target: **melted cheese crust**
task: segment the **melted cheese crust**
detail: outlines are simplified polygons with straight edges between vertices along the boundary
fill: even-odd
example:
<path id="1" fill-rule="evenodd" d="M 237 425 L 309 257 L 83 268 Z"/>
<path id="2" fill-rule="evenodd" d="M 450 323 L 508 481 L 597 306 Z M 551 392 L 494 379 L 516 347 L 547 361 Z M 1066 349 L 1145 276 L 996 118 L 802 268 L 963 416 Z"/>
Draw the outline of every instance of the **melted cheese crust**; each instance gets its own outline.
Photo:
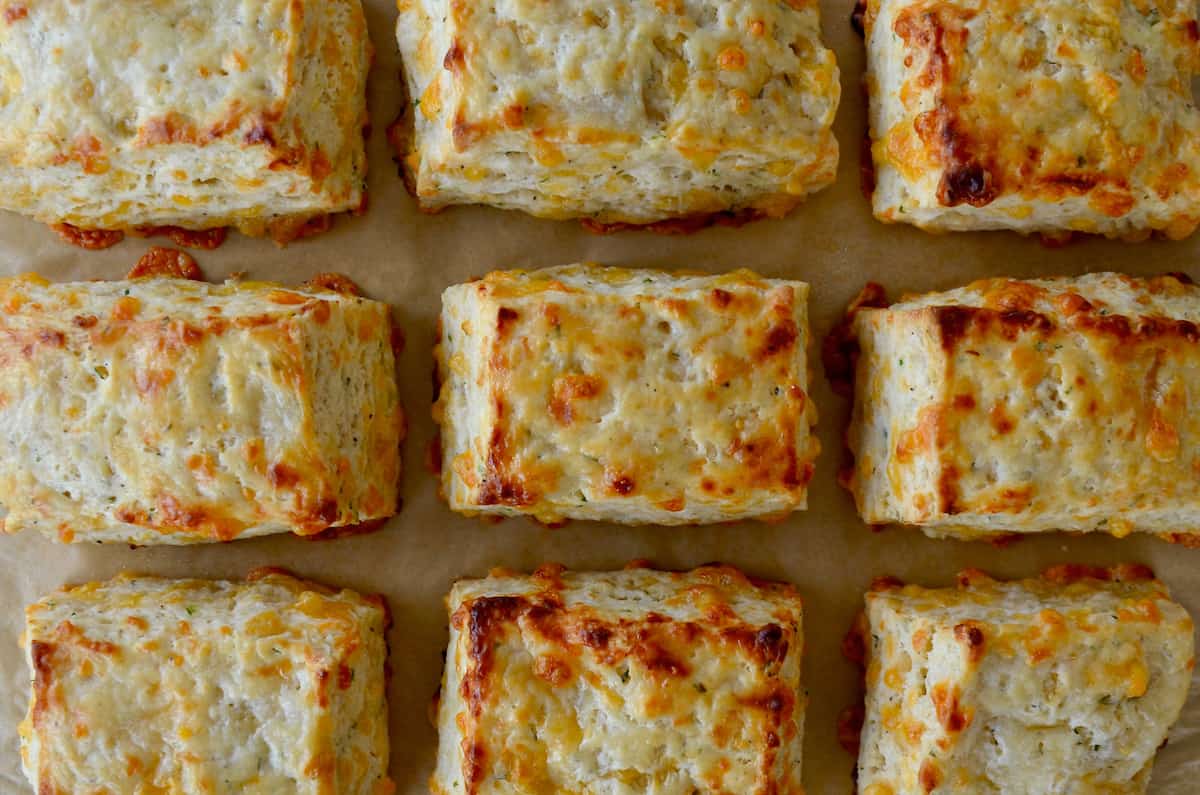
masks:
<path id="1" fill-rule="evenodd" d="M 176 279 L 50 284 L 33 275 L 0 280 L 0 514 L 5 532 L 35 529 L 63 541 L 104 541 L 143 544 L 208 542 L 285 531 L 307 534 L 390 516 L 396 510 L 403 422 L 396 381 L 388 305 L 323 289 L 293 290 L 266 283 L 212 284 Z"/>
<path id="2" fill-rule="evenodd" d="M 402 152 L 412 189 L 422 206 L 430 210 L 457 203 L 484 203 L 553 218 L 585 217 L 602 224 L 644 224 L 669 219 L 731 212 L 751 216 L 781 216 L 835 178 L 839 150 L 831 129 L 841 89 L 834 54 L 820 43 L 819 8 L 813 0 L 744 0 L 735 4 L 703 0 L 574 0 L 553 3 L 519 0 L 480 4 L 437 0 L 401 0 L 397 34 L 412 102 L 412 135 Z"/>
<path id="3" fill-rule="evenodd" d="M 313 217 L 361 206 L 366 163 L 363 130 L 366 123 L 365 85 L 371 54 L 360 0 L 162 0 L 129 4 L 95 0 L 0 1 L 0 183 L 0 206 L 52 224 L 66 223 L 89 229 L 120 230 L 168 225 L 194 229 L 234 226 L 249 234 L 288 236 Z"/>
<path id="4" fill-rule="evenodd" d="M 459 581 L 448 596 L 452 627 L 439 713 L 440 748 L 431 788 L 438 795 L 586 792 L 598 795 L 686 795 L 733 792 L 749 795 L 800 795 L 804 695 L 801 690 L 802 603 L 792 586 L 752 581 L 731 567 L 709 566 L 682 574 L 638 569 L 607 573 L 564 573 L 561 567 L 546 565 L 529 577 L 497 573 L 487 579 Z"/>
<path id="5" fill-rule="evenodd" d="M 1109 571 L 1062 567 L 1040 580 L 996 582 L 974 571 L 966 574 L 959 589 L 887 588 L 866 595 L 867 696 L 857 782 L 861 795 L 958 794 L 967 795 L 1133 795 L 1146 792 L 1155 754 L 1186 701 L 1193 662 L 1193 623 L 1184 608 L 1170 600 L 1166 587 L 1155 580 L 1122 579 L 1143 574 L 1135 566 Z"/>
<path id="6" fill-rule="evenodd" d="M 20 729 L 24 770 L 35 791 L 48 795 L 89 792 L 293 795 L 388 795 L 395 790 L 387 776 L 388 744 L 385 680 L 387 609 L 378 597 L 367 598 L 268 571 L 244 583 L 121 576 L 109 582 L 66 588 L 27 607 L 25 640 L 33 683 L 29 712 Z"/>
<path id="7" fill-rule="evenodd" d="M 1048 0 L 1036 4 L 1015 0 L 868 0 L 866 7 L 871 143 L 876 175 L 873 210 L 882 221 L 911 223 L 930 230 L 1010 229 L 1022 232 L 1084 232 L 1137 240 L 1156 230 L 1174 238 L 1186 237 L 1200 224 L 1200 111 L 1195 107 L 1191 80 L 1200 70 L 1200 33 L 1192 0 Z"/>
<path id="8" fill-rule="evenodd" d="M 817 415 L 807 395 L 807 284 L 761 278 L 745 270 L 719 276 L 678 276 L 585 264 L 530 272 L 496 272 L 479 281 L 450 287 L 443 295 L 442 334 L 437 356 L 442 387 L 434 418 L 441 424 L 443 493 L 454 510 L 470 514 L 529 514 L 546 523 L 571 518 L 662 524 L 704 523 L 781 514 L 803 507 L 819 444 L 811 432 Z"/>
<path id="9" fill-rule="evenodd" d="M 1144 279 L 1102 272 L 1077 278 L 1026 281 L 991 278 L 957 290 L 906 300 L 885 309 L 861 309 L 852 321 L 861 351 L 856 376 L 856 400 L 848 441 L 856 461 L 850 485 L 865 522 L 899 522 L 922 525 L 930 535 L 973 535 L 1002 532 L 1102 531 L 1121 536 L 1137 529 L 1181 539 L 1200 530 L 1200 287 L 1169 276 Z"/>

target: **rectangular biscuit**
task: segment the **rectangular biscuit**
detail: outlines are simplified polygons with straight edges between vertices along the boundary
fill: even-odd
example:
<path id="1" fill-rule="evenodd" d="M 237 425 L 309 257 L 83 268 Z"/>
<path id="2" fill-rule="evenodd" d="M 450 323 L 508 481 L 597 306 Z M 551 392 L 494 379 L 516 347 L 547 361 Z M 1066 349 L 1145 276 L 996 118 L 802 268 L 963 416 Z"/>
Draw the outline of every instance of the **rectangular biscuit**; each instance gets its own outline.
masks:
<path id="1" fill-rule="evenodd" d="M 431 789 L 438 795 L 484 795 L 519 792 L 645 793 L 722 793 L 799 795 L 805 694 L 801 691 L 802 603 L 792 586 L 750 580 L 734 568 L 714 565 L 679 574 L 639 569 L 603 573 L 571 573 L 551 564 L 526 577 L 495 571 L 488 579 L 458 581 L 449 596 L 450 636 L 438 716 L 439 752 Z"/>
<path id="2" fill-rule="evenodd" d="M 401 0 L 397 34 L 411 100 L 411 133 L 396 142 L 412 189 L 423 209 L 463 203 L 483 203 L 551 218 L 583 218 L 593 225 L 641 225 L 681 218 L 685 229 L 718 215 L 779 217 L 834 180 L 839 153 L 832 126 L 841 90 L 835 56 L 821 41 L 817 2 L 753 0 L 725 4 L 716 0 L 564 0 L 552 3 L 529 0 L 485 4 L 432 0 Z"/>
<path id="3" fill-rule="evenodd" d="M 1005 229 L 1060 237 L 1076 231 L 1139 240 L 1155 231 L 1177 239 L 1191 234 L 1200 222 L 1200 116 L 1192 92 L 1193 77 L 1200 73 L 1200 30 L 1192 0 L 1145 3 L 1123 0 L 1102 4 L 1062 0 L 1022 3 L 1006 0 L 864 0 L 871 151 L 875 170 L 873 210 L 881 221 L 910 223 L 929 230 Z"/>
<path id="4" fill-rule="evenodd" d="M 53 284 L 29 275 L 0 280 L 0 525 L 7 532 L 35 529 L 59 540 L 170 544 L 208 542 L 290 531 L 303 535 L 388 517 L 396 511 L 403 418 L 399 404 L 389 305 L 317 286 L 289 289 L 267 283 L 230 281 L 220 285 L 175 278 Z"/>
<path id="5" fill-rule="evenodd" d="M 381 600 L 267 571 L 253 573 L 246 583 L 122 576 L 110 581 L 65 588 L 27 607 L 25 641 L 33 684 L 29 712 L 20 729 L 23 768 L 37 793 L 132 792 L 309 795 L 389 795 L 395 790 L 388 776 L 388 729 L 385 680 L 387 611 Z"/>
<path id="6" fill-rule="evenodd" d="M 865 632 L 867 700 L 856 779 L 860 795 L 1012 795 L 1145 793 L 1156 752 L 1183 708 L 1191 676 L 1194 648 L 1192 619 L 1145 567 L 1123 566 L 1108 570 L 1063 565 L 1034 580 L 997 582 L 977 572 L 964 572 L 958 589 L 931 589 L 885 583 L 866 596 Z"/>
<path id="7" fill-rule="evenodd" d="M 1105 531 L 1121 537 L 1135 530 L 1195 539 L 1200 522 L 1200 288 L 1174 276 L 1140 279 L 1109 272 L 1078 277 L 1027 281 L 991 278 L 960 289 L 910 298 L 885 308 L 860 308 L 851 322 L 860 352 L 855 379 L 855 405 L 847 442 L 855 458 L 849 484 L 864 521 L 875 524 L 894 522 L 920 525 L 931 535 L 961 536 L 1048 531 Z"/>
<path id="8" fill-rule="evenodd" d="M 717 276 L 687 276 L 584 264 L 543 270 L 495 272 L 481 280 L 449 287 L 444 293 L 437 361 L 442 386 L 434 416 L 441 426 L 443 492 L 453 510 L 469 514 L 529 515 L 548 523 L 570 518 L 605 520 L 624 523 L 695 524 L 783 514 L 803 507 L 819 445 L 811 430 L 817 416 L 807 393 L 807 284 L 763 278 L 744 270 Z"/>
<path id="9" fill-rule="evenodd" d="M 43 222 L 92 230 L 122 230 L 166 226 L 198 230 L 233 226 L 248 234 L 291 238 L 313 217 L 357 208 L 362 204 L 366 163 L 363 132 L 366 121 L 365 86 L 371 55 L 365 19 L 359 0 L 160 0 L 150 3 L 114 3 L 107 0 L 0 0 L 0 184 L 0 208 L 17 211 Z"/>

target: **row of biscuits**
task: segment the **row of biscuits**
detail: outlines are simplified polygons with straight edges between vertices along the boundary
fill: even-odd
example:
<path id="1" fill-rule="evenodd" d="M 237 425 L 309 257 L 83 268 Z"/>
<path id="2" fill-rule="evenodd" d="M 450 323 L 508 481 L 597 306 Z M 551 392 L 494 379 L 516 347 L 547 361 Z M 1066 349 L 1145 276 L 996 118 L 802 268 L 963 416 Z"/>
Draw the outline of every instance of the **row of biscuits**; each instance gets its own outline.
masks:
<path id="1" fill-rule="evenodd" d="M 221 541 L 287 531 L 302 535 L 372 529 L 397 510 L 405 422 L 394 372 L 399 336 L 387 305 L 361 297 L 347 278 L 324 275 L 298 290 L 251 281 L 202 282 L 190 256 L 156 248 L 125 281 L 51 284 L 33 275 L 0 280 L 0 495 L 4 531 L 37 530 L 59 540 L 167 544 Z M 716 276 L 582 265 L 497 273 L 445 290 L 437 358 L 440 488 L 451 509 L 468 515 L 529 516 L 549 525 L 573 518 L 666 526 L 778 517 L 804 507 L 818 452 L 807 356 L 807 284 L 736 271 Z M 1200 288 L 1179 275 L 1139 279 L 1111 273 L 1028 281 L 993 279 L 888 305 L 879 287 L 868 288 L 824 346 L 828 373 L 854 381 L 854 410 L 846 440 L 854 461 L 843 477 L 865 522 L 917 524 L 933 535 L 968 537 L 1049 531 L 1148 532 L 1186 543 L 1200 534 L 1200 380 Z"/>
<path id="2" fill-rule="evenodd" d="M 635 565 L 619 572 L 575 573 L 550 564 L 525 577 L 508 571 L 456 582 L 448 598 L 450 636 L 436 716 L 440 742 L 430 790 L 439 795 L 552 792 L 801 794 L 804 717 L 809 696 L 800 676 L 804 644 L 802 600 L 792 585 L 753 580 L 732 567 L 713 565 L 675 574 Z M 242 583 L 121 576 L 112 581 L 65 588 L 29 606 L 25 633 L 33 686 L 28 715 L 20 730 L 24 770 L 36 792 L 268 792 L 385 795 L 390 792 L 386 688 L 388 611 L 383 600 L 308 582 L 278 571 L 261 571 Z M 865 669 L 865 707 L 843 729 L 848 745 L 859 745 L 856 782 L 861 795 L 985 792 L 1146 792 L 1155 755 L 1186 700 L 1194 659 L 1192 619 L 1144 566 L 1104 569 L 1062 565 L 1033 580 L 1001 582 L 975 571 L 963 573 L 957 589 L 929 589 L 881 579 L 866 596 L 866 608 L 846 645 Z"/>
<path id="3" fill-rule="evenodd" d="M 581 218 L 596 230 L 643 226 L 683 232 L 710 223 L 782 216 L 835 179 L 839 149 L 831 129 L 841 93 L 836 58 L 821 42 L 818 5 L 810 0 L 543 2 L 528 0 L 483 5 L 445 0 L 399 0 L 396 32 L 409 106 L 390 132 L 409 188 L 426 211 L 462 203 L 483 203 L 552 218 Z M 2 0 L 0 9 L 0 205 L 52 225 L 70 241 L 92 249 L 112 245 L 126 233 L 171 235 L 180 245 L 219 246 L 227 226 L 285 241 L 324 230 L 332 213 L 365 210 L 366 80 L 373 54 L 360 0 L 223 0 L 202 4 L 169 0 L 133 10 L 101 0 Z M 1078 231 L 1139 240 L 1155 232 L 1182 239 L 1200 225 L 1200 115 L 1190 89 L 1200 67 L 1200 34 L 1194 4 L 1183 0 L 1094 4 L 1047 0 L 1033 7 L 1002 0 L 868 0 L 855 15 L 866 37 L 872 204 L 877 218 L 938 230 L 1002 228 L 1060 236 Z"/>

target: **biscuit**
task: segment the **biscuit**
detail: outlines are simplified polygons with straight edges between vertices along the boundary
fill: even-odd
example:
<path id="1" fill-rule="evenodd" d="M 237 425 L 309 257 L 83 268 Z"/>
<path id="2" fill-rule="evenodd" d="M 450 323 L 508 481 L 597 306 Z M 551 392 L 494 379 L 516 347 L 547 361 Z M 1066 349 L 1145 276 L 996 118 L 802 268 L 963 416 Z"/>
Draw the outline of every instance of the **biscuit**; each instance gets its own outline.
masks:
<path id="1" fill-rule="evenodd" d="M 811 432 L 817 415 L 807 392 L 807 284 L 763 278 L 744 270 L 717 276 L 687 276 L 584 264 L 537 271 L 495 272 L 478 281 L 453 286 L 445 290 L 437 359 L 442 386 L 434 417 L 441 425 L 442 490 L 452 509 L 468 514 L 529 515 L 548 523 L 574 518 L 630 523 L 693 524 L 782 515 L 804 506 L 819 444 Z"/>
<path id="2" fill-rule="evenodd" d="M 260 571 L 245 582 L 167 579 L 122 575 L 111 581 L 65 588 L 27 607 L 25 640 L 33 685 L 29 713 L 20 730 L 23 767 L 37 793 L 118 792 L 169 792 L 387 795 L 395 791 L 388 777 L 388 729 L 385 680 L 387 611 L 380 600 L 303 581 L 282 573 Z"/>
<path id="3" fill-rule="evenodd" d="M 363 131 L 366 123 L 365 84 L 372 53 L 360 0 L 170 0 L 133 4 L 91 0 L 3 0 L 0 7 L 0 206 L 57 226 L 81 246 L 98 247 L 117 241 L 123 231 L 169 226 L 198 231 L 230 226 L 252 235 L 270 234 L 282 241 L 321 226 L 312 219 L 362 206 L 366 161 Z"/>
<path id="4" fill-rule="evenodd" d="M 168 544 L 220 541 L 288 531 L 306 535 L 385 518 L 396 512 L 400 471 L 399 446 L 404 430 L 396 380 L 390 309 L 386 304 L 316 286 L 290 289 L 267 283 L 229 281 L 220 286 L 176 277 L 53 284 L 31 275 L 0 280 L 0 524 L 7 533 L 33 529 L 60 540 Z"/>
<path id="5" fill-rule="evenodd" d="M 399 146 L 409 184 L 423 209 L 463 203 L 488 204 L 550 218 L 582 218 L 595 227 L 666 223 L 665 229 L 687 230 L 717 218 L 779 217 L 834 180 L 839 150 L 831 129 L 841 90 L 835 56 L 820 41 L 819 7 L 815 2 L 750 0 L 732 4 L 714 1 L 584 0 L 550 3 L 526 0 L 497 4 L 460 3 L 447 0 L 401 0 L 397 34 L 412 105 Z"/>
<path id="6" fill-rule="evenodd" d="M 881 221 L 910 223 L 932 231 L 1003 229 L 1057 236 L 1077 232 L 1140 240 L 1155 230 L 1175 239 L 1189 236 L 1200 222 L 1200 115 L 1193 98 L 1192 79 L 1200 70 L 1200 36 L 1194 3 L 1184 0 L 1148 4 L 1123 1 L 1103 4 L 1048 0 L 1035 4 L 1004 0 L 865 0 L 865 15 L 871 153 L 874 164 L 873 212 Z"/>
<path id="7" fill-rule="evenodd" d="M 855 404 L 847 441 L 855 459 L 849 485 L 865 522 L 917 524 L 930 534 L 955 536 L 1056 530 L 1108 532 L 1118 536 L 1141 530 L 1186 540 L 1200 531 L 1200 329 L 1200 288 L 1174 276 L 1140 279 L 1109 272 L 1070 278 L 1032 280 L 988 279 L 960 289 L 910 298 L 886 308 L 862 308 L 853 315 L 852 328 L 860 351 L 855 378 Z"/>
<path id="8" fill-rule="evenodd" d="M 680 793 L 800 794 L 803 720 L 806 698 L 801 690 L 802 604 L 792 586 L 754 581 L 728 566 L 707 566 L 682 574 L 639 569 L 605 573 L 574 573 L 546 565 L 529 577 L 495 572 L 487 579 L 456 582 L 449 598 L 450 638 L 438 716 L 440 744 L 431 790 L 438 795 L 484 795 L 503 792 Z"/>
<path id="9" fill-rule="evenodd" d="M 959 589 L 930 589 L 890 584 L 867 594 L 865 632 L 867 693 L 857 777 L 860 795 L 1099 793 L 1145 793 L 1155 755 L 1185 703 L 1193 661 L 1193 623 L 1184 608 L 1170 599 L 1167 589 L 1142 567 L 1124 566 L 1108 570 L 1063 565 L 1034 580 L 997 582 L 975 571 L 962 574 Z"/>

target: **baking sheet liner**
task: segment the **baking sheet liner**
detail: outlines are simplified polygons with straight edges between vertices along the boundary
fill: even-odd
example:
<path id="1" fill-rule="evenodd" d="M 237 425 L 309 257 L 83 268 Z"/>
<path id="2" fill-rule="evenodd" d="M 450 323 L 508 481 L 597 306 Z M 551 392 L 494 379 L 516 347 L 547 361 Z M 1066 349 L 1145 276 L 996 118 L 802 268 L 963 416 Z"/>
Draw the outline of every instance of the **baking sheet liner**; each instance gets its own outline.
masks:
<path id="1" fill-rule="evenodd" d="M 878 280 L 893 292 L 944 289 L 993 274 L 1026 277 L 1114 269 L 1142 275 L 1179 270 L 1200 277 L 1200 240 L 1132 244 L 1093 240 L 1053 249 L 1009 233 L 934 235 L 874 221 L 859 188 L 859 151 L 865 115 L 859 81 L 864 62 L 861 42 L 849 27 L 850 1 L 822 2 L 823 28 L 842 70 L 842 101 L 836 129 L 843 153 L 837 182 L 785 220 L 756 222 L 739 229 L 715 228 L 682 238 L 634 232 L 595 237 L 572 222 L 550 222 L 487 208 L 456 208 L 434 216 L 421 215 L 404 189 L 384 134 L 402 102 L 393 32 L 396 8 L 387 0 L 366 2 L 377 57 L 371 80 L 370 211 L 361 218 L 338 218 L 331 233 L 283 248 L 234 235 L 218 250 L 192 252 L 213 281 L 242 270 L 252 277 L 296 284 L 323 270 L 346 271 L 373 297 L 391 302 L 408 338 L 400 366 L 402 397 L 410 419 L 401 513 L 375 534 L 321 542 L 282 536 L 186 549 L 56 544 L 32 534 L 0 538 L 0 682 L 0 792 L 23 793 L 16 729 L 26 707 L 28 676 L 19 644 L 24 604 L 65 583 L 99 579 L 126 570 L 172 576 L 240 577 L 256 565 L 279 565 L 322 581 L 387 595 L 396 620 L 390 638 L 393 674 L 390 691 L 391 771 L 399 793 L 426 793 L 437 744 L 427 708 L 439 682 L 447 626 L 443 597 L 455 577 L 483 574 L 494 565 L 529 570 L 548 560 L 579 569 L 617 568 L 638 557 L 672 569 L 725 560 L 757 576 L 795 582 L 807 600 L 805 680 L 811 694 L 806 721 L 804 777 L 808 793 L 849 793 L 852 759 L 836 743 L 836 717 L 856 695 L 855 670 L 840 657 L 840 643 L 873 576 L 887 574 L 925 584 L 949 584 L 958 570 L 972 565 L 1005 577 L 1028 576 L 1053 563 L 1137 561 L 1151 565 L 1193 615 L 1200 616 L 1200 552 L 1145 538 L 1074 537 L 1052 533 L 999 549 L 983 542 L 934 541 L 909 528 L 874 532 L 857 520 L 850 497 L 835 484 L 848 405 L 833 394 L 819 366 L 818 344 L 864 281 Z M 520 519 L 490 524 L 453 515 L 437 498 L 436 481 L 423 464 L 434 429 L 430 416 L 432 345 L 441 289 L 496 268 L 549 266 L 584 260 L 613 264 L 719 271 L 747 266 L 767 276 L 803 279 L 811 284 L 813 395 L 819 408 L 822 447 L 807 510 L 777 524 L 744 523 L 698 528 L 630 528 L 579 522 L 554 531 Z M 54 280 L 121 277 L 153 242 L 132 238 L 105 252 L 88 252 L 65 245 L 47 227 L 0 212 L 0 269 L 5 275 L 33 269 Z M 1187 708 L 1159 757 L 1150 791 L 1163 795 L 1196 792 L 1200 775 L 1200 687 L 1194 684 Z"/>

